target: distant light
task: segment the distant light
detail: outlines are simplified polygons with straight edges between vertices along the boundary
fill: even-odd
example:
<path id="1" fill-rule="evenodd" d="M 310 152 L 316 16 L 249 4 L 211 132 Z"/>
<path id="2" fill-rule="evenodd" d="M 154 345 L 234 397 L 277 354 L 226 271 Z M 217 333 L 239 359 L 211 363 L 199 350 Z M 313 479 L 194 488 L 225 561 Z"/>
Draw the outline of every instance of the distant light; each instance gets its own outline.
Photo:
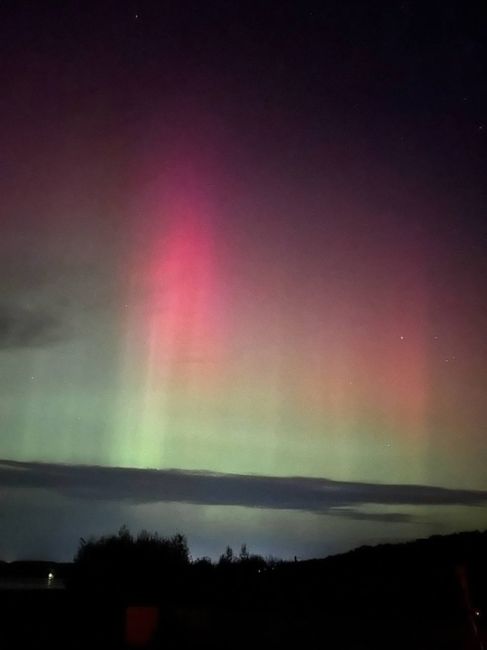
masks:
<path id="1" fill-rule="evenodd" d="M 478 610 L 474 610 L 474 612 L 475 616 L 479 617 L 480 615 L 480 610 L 476 609 Z"/>
<path id="2" fill-rule="evenodd" d="M 49 572 L 48 576 L 48 580 L 51 581 L 54 579 L 54 574 L 51 572 Z"/>

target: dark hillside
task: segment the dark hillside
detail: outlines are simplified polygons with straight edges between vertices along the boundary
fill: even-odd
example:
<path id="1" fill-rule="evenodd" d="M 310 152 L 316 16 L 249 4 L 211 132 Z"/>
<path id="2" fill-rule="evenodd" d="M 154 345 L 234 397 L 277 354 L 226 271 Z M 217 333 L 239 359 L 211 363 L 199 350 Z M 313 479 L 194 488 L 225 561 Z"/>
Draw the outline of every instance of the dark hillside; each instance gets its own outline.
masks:
<path id="1" fill-rule="evenodd" d="M 127 634 L 147 630 L 149 648 L 178 647 L 247 648 L 290 644 L 305 648 L 328 646 L 363 650 L 392 647 L 407 650 L 480 649 L 485 632 L 485 613 L 487 605 L 487 532 L 470 532 L 400 544 L 360 548 L 345 554 L 321 559 L 297 562 L 266 561 L 243 550 L 237 557 L 229 548 L 217 564 L 204 559 L 191 562 L 184 537 L 163 538 L 145 533 L 134 538 L 125 529 L 118 535 L 82 543 L 73 565 L 57 565 L 55 570 L 66 577 L 67 590 L 0 591 L 3 638 L 10 639 L 11 647 L 124 648 Z M 42 576 L 56 565 L 45 562 L 0 564 L 1 575 Z"/>

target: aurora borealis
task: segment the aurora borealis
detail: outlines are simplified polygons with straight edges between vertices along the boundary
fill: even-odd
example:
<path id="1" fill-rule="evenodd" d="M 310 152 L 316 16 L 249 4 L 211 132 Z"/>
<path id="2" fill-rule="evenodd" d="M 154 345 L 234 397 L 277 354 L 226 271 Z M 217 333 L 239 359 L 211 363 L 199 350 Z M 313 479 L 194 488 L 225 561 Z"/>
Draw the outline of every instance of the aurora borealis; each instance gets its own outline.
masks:
<path id="1" fill-rule="evenodd" d="M 36 553 L 67 558 L 80 535 L 116 529 L 122 524 L 187 533 L 194 552 L 216 554 L 228 543 L 246 542 L 258 552 L 306 556 L 338 551 L 358 544 L 487 526 L 486 499 L 461 496 L 487 490 L 485 242 L 486 113 L 485 48 L 481 36 L 486 16 L 449 2 L 436 12 L 412 3 L 366 10 L 357 3 L 258 3 L 251 9 L 217 1 L 204 8 L 193 3 L 118 2 L 116 6 L 69 3 L 62 9 L 1 6 L 3 81 L 1 105 L 0 376 L 0 457 L 37 480 L 13 483 L 8 462 L 0 472 L 2 515 L 10 530 L 0 547 L 2 557 Z M 253 481 L 232 483 L 235 499 L 217 498 L 218 487 L 205 502 L 176 489 L 173 501 L 156 489 L 151 497 L 109 494 L 78 477 L 75 489 L 42 482 L 42 464 L 112 468 L 115 482 L 130 468 L 224 475 L 326 479 L 340 484 L 391 486 L 391 498 L 336 501 L 324 513 L 315 494 L 295 509 L 251 499 Z M 398 485 L 444 488 L 460 494 L 447 501 L 395 498 Z"/>

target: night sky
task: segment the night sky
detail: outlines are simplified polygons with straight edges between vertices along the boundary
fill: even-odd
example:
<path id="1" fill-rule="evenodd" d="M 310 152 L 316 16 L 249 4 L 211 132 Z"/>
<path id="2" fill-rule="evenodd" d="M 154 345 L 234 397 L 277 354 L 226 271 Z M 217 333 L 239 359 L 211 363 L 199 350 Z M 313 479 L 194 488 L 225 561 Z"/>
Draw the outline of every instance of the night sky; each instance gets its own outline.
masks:
<path id="1" fill-rule="evenodd" d="M 115 532 L 122 525 L 187 535 L 193 555 L 219 555 L 228 544 L 282 557 L 324 556 L 360 545 L 487 527 L 487 309 L 485 300 L 487 273 L 487 10 L 481 2 L 205 1 L 27 2 L 5 0 L 0 5 L 0 459 L 0 558 L 72 558 L 80 536 Z"/>

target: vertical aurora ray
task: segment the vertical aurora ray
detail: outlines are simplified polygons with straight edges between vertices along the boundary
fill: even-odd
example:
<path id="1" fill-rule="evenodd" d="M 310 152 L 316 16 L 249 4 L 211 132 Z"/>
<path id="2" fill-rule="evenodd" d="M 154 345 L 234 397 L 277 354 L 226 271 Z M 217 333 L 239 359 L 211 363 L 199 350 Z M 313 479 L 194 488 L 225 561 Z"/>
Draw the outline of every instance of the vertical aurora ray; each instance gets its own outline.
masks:
<path id="1" fill-rule="evenodd" d="M 125 422 L 125 447 L 122 452 L 124 461 L 127 465 L 157 467 L 166 466 L 186 448 L 191 449 L 191 425 L 184 431 L 184 422 L 194 422 L 194 416 L 206 408 L 221 349 L 221 322 L 212 216 L 208 200 L 192 188 L 194 182 L 179 179 L 164 183 L 166 192 L 156 193 L 157 198 L 145 203 L 146 236 L 133 238 L 139 243 L 133 255 L 132 284 L 129 290 L 128 303 L 131 307 L 126 328 L 125 373 L 128 384 L 122 393 L 133 390 L 137 398 L 132 403 L 131 414 Z"/>
<path id="2" fill-rule="evenodd" d="M 326 264 L 316 269 L 316 253 L 308 256 L 302 241 L 294 241 L 296 266 L 286 262 L 287 251 L 274 246 L 271 236 L 264 246 L 252 248 L 255 237 L 239 249 L 232 240 L 225 242 L 226 258 L 218 248 L 228 229 L 214 227 L 216 210 L 203 192 L 194 190 L 195 182 L 176 174 L 145 201 L 134 242 L 126 312 L 120 415 L 114 430 L 123 442 L 114 452 L 114 464 L 276 474 L 295 474 L 323 476 L 344 480 L 353 475 L 362 480 L 429 482 L 431 449 L 438 434 L 430 426 L 435 394 L 430 375 L 435 353 L 434 330 L 430 322 L 431 296 L 426 258 L 407 240 L 396 244 L 394 258 L 366 233 L 342 242 L 336 233 L 328 251 L 337 259 L 337 272 L 330 272 Z M 365 266 L 355 252 L 365 247 L 374 261 Z"/>
<path id="3" fill-rule="evenodd" d="M 4 395 L 4 413 L 14 434 L 4 445 L 8 457 L 142 467 L 173 467 L 246 473 L 314 475 L 342 479 L 445 483 L 451 475 L 459 476 L 450 450 L 461 427 L 467 422 L 470 436 L 476 422 L 462 405 L 443 428 L 446 395 L 465 392 L 459 379 L 469 380 L 469 364 L 444 364 L 434 323 L 438 321 L 426 256 L 407 237 L 386 245 L 363 229 L 346 236 L 340 231 L 342 214 L 336 216 L 325 236 L 306 219 L 297 235 L 277 229 L 278 198 L 245 206 L 245 220 L 232 212 L 239 199 L 224 209 L 212 196 L 219 184 L 207 182 L 207 175 L 166 170 L 161 179 L 132 188 L 124 241 L 128 241 L 126 258 L 113 253 L 107 269 L 118 268 L 116 306 L 101 313 L 87 312 L 92 324 L 74 307 L 81 334 L 41 351 L 24 351 L 27 390 L 23 401 Z M 353 206 L 349 209 L 357 223 L 374 221 L 369 209 Z M 313 212 L 310 205 L 288 205 L 286 220 Z M 325 221 L 332 208 L 326 204 L 319 207 Z M 442 453 L 441 463 L 431 460 Z"/>
<path id="4" fill-rule="evenodd" d="M 428 415 L 432 394 L 428 376 L 428 359 L 431 336 L 428 323 L 428 281 L 423 260 L 420 255 L 411 255 L 408 264 L 403 264 L 408 255 L 406 250 L 396 262 L 380 265 L 381 285 L 366 276 L 349 293 L 345 300 L 347 314 L 341 314 L 336 324 L 338 330 L 341 322 L 344 335 L 335 338 L 343 343 L 334 353 L 332 378 L 328 394 L 335 397 L 335 405 L 329 405 L 344 445 L 345 474 L 365 477 L 372 474 L 383 480 L 392 480 L 391 469 L 399 458 L 410 459 L 401 466 L 402 481 L 421 482 L 427 480 L 427 456 L 430 435 Z M 328 347 L 333 351 L 336 347 L 328 341 Z"/>
<path id="5" fill-rule="evenodd" d="M 456 468 L 456 449 L 465 464 L 473 462 L 470 450 L 484 408 L 480 390 L 483 368 L 473 358 L 465 326 L 454 318 L 447 322 L 448 291 L 434 289 L 427 242 L 407 233 L 398 238 L 395 219 L 377 218 L 372 207 L 354 198 L 340 203 L 337 191 L 324 202 L 318 191 L 306 198 L 300 193 L 286 204 L 276 187 L 261 187 L 256 176 L 243 187 L 187 151 L 161 163 L 154 159 L 127 190 L 127 206 L 114 243 L 106 234 L 96 243 L 94 220 L 61 241 L 73 263 L 91 247 L 100 271 L 85 288 L 75 271 L 69 279 L 71 301 L 64 317 L 75 325 L 58 344 L 22 352 L 22 363 L 8 368 L 25 386 L 22 400 L 5 390 L 2 407 L 5 426 L 13 434 L 2 444 L 6 455 L 15 458 L 142 467 L 171 467 L 241 473 L 290 474 L 346 479 L 437 483 L 470 480 Z M 60 226 L 55 220 L 43 234 L 50 260 L 58 251 Z M 107 305 L 90 307 L 94 292 L 108 299 Z M 452 364 L 444 363 L 454 345 L 459 352 Z M 466 304 L 466 313 L 476 314 L 478 307 Z"/>
<path id="6" fill-rule="evenodd" d="M 487 489 L 487 416 L 486 193 L 485 15 L 437 2 L 431 11 L 414 2 L 369 12 L 364 2 L 344 11 L 339 3 L 319 3 L 311 16 L 306 3 L 266 3 L 265 11 L 239 3 L 141 3 L 134 18 L 133 2 L 93 3 L 100 7 L 82 11 L 78 3 L 35 3 L 1 3 L 0 48 L 4 73 L 0 109 L 0 460 L 219 472 L 246 475 L 321 477 L 343 481 Z M 115 530 L 128 517 L 140 528 L 168 526 L 166 532 L 207 530 L 216 554 L 227 544 L 269 538 L 263 549 L 298 553 L 312 538 L 314 553 L 382 540 L 486 524 L 479 507 L 375 506 L 372 520 L 206 505 L 115 503 L 114 492 L 94 499 L 88 485 L 80 535 Z M 64 525 L 54 500 L 65 514 L 66 530 L 80 518 L 81 500 L 71 490 L 66 500 L 55 487 L 23 511 L 24 494 L 1 495 L 1 523 L 19 539 L 8 551 L 35 543 L 35 524 L 44 524 L 47 539 Z"/>
<path id="7" fill-rule="evenodd" d="M 214 362 L 212 341 L 215 334 L 214 313 L 214 271 L 208 232 L 198 222 L 192 212 L 197 207 L 189 206 L 175 212 L 166 235 L 155 241 L 147 266 L 148 300 L 143 318 L 146 342 L 146 375 L 144 383 L 144 403 L 141 415 L 141 426 L 151 430 L 164 415 L 171 420 L 171 410 L 175 401 L 180 402 L 184 409 L 198 409 L 199 371 L 205 366 L 206 381 L 210 381 L 207 367 Z M 163 445 L 164 432 L 160 431 Z"/>

